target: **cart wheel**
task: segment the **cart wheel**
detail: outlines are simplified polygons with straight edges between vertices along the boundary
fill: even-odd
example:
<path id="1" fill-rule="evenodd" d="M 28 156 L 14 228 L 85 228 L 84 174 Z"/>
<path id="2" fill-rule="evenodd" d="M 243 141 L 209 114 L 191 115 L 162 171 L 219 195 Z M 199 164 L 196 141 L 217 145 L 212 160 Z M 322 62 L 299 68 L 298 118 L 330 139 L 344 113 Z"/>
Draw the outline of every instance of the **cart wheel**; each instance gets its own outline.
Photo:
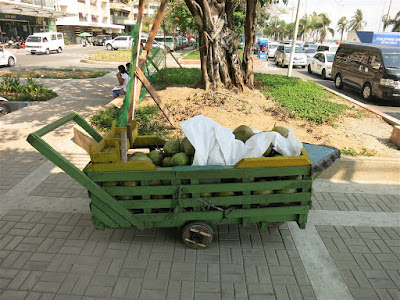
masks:
<path id="1" fill-rule="evenodd" d="M 201 249 L 205 248 L 211 244 L 213 236 L 213 231 L 211 227 L 207 224 L 203 222 L 199 221 L 194 221 L 186 224 L 182 231 L 182 237 L 183 241 L 188 247 L 196 249 Z"/>

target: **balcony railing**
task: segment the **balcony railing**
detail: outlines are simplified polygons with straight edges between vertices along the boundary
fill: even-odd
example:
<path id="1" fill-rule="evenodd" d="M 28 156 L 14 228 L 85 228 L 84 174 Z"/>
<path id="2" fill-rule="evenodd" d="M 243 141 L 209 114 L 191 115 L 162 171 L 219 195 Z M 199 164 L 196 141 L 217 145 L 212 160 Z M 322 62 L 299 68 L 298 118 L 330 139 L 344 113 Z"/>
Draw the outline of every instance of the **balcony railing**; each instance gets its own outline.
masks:
<path id="1" fill-rule="evenodd" d="M 23 3 L 30 4 L 38 6 L 48 7 L 50 8 L 54 8 L 55 2 L 54 0 L 17 0 L 13 2 L 18 2 Z"/>
<path id="2" fill-rule="evenodd" d="M 133 25 L 134 23 L 134 21 L 127 17 L 117 16 L 112 16 L 112 17 L 113 24 L 122 25 Z"/>

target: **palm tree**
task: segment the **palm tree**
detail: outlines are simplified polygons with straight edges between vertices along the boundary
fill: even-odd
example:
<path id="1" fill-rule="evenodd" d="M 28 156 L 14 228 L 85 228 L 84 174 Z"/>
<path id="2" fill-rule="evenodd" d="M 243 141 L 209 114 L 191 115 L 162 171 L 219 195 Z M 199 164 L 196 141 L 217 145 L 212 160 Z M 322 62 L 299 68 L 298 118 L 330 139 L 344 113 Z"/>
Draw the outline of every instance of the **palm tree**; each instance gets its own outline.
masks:
<path id="1" fill-rule="evenodd" d="M 304 41 L 307 35 L 310 30 L 310 26 L 311 26 L 310 20 L 307 14 L 305 14 L 299 21 L 299 23 L 298 36 L 302 37 L 303 41 Z"/>
<path id="2" fill-rule="evenodd" d="M 363 14 L 361 10 L 362 9 L 357 9 L 355 13 L 355 14 L 350 21 L 349 26 L 349 30 L 352 31 L 358 31 L 362 29 L 367 23 L 367 22 L 363 20 Z"/>
<path id="3" fill-rule="evenodd" d="M 310 14 L 310 27 L 311 35 L 314 36 L 314 40 L 316 41 L 318 40 L 317 37 L 319 31 L 322 27 L 322 25 L 321 21 L 316 12 L 313 12 L 311 16 Z"/>
<path id="4" fill-rule="evenodd" d="M 337 23 L 337 27 L 338 31 L 342 32 L 341 33 L 341 37 L 340 42 L 342 42 L 343 34 L 344 32 L 347 28 L 347 24 L 348 22 L 345 16 L 341 17 Z"/>
<path id="5" fill-rule="evenodd" d="M 324 40 L 328 30 L 332 35 L 332 36 L 334 35 L 334 31 L 333 29 L 328 27 L 330 25 L 331 21 L 328 17 L 326 13 L 322 13 L 318 15 L 321 28 L 320 29 L 320 41 L 322 44 Z"/>
<path id="6" fill-rule="evenodd" d="M 392 25 L 393 25 L 392 32 L 400 32 L 400 10 L 396 15 L 394 19 L 389 19 L 389 17 L 386 18 L 384 22 L 384 26 L 383 29 L 385 30 L 387 26 Z"/>

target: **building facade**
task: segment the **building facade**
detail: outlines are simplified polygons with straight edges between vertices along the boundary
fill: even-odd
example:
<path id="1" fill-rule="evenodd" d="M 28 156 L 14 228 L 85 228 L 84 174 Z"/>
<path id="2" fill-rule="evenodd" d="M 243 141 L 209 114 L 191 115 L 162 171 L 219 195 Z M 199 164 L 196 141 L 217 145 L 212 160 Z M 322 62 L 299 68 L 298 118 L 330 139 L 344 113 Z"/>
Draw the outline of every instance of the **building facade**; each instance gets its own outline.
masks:
<path id="1" fill-rule="evenodd" d="M 0 0 L 0 42 L 5 42 L 10 39 L 13 40 L 25 39 L 29 35 L 36 32 L 41 32 L 56 31 L 55 18 L 71 15 L 70 13 L 64 13 L 56 10 L 55 4 L 55 0 L 3 0 L 5 1 Z"/>
<path id="2" fill-rule="evenodd" d="M 72 43 L 79 43 L 80 41 L 79 34 L 86 31 L 94 36 L 101 34 L 115 35 L 125 31 L 125 26 L 123 25 L 114 24 L 110 14 L 110 4 L 109 0 L 56 0 L 56 6 L 57 10 L 63 13 L 71 13 L 76 12 L 76 15 L 67 17 L 57 18 L 56 23 L 58 33 L 63 31 L 65 39 Z"/>

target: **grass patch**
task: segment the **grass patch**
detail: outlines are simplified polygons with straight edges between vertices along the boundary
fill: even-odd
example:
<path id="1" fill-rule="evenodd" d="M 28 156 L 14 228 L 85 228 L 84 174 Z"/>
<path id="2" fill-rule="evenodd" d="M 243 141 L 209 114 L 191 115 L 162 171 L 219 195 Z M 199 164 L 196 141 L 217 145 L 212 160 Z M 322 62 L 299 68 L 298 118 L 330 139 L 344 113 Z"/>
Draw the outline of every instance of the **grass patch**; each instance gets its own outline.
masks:
<path id="1" fill-rule="evenodd" d="M 135 113 L 135 119 L 138 124 L 138 131 L 139 135 L 157 135 L 161 137 L 167 137 L 170 133 L 170 127 L 168 122 L 157 105 L 146 105 L 138 108 Z M 98 130 L 104 132 L 108 132 L 111 128 L 112 121 L 118 119 L 120 109 L 114 108 L 108 108 L 100 111 L 94 115 L 89 118 L 89 122 Z"/>
<path id="2" fill-rule="evenodd" d="M 364 148 L 359 152 L 358 152 L 352 148 L 350 148 L 340 149 L 341 155 L 358 156 L 369 156 L 367 157 L 375 156 L 376 154 L 376 152 L 374 151 L 371 152 Z"/>
<path id="3" fill-rule="evenodd" d="M 259 88 L 264 95 L 273 99 L 277 105 L 287 111 L 290 116 L 301 119 L 306 119 L 317 124 L 328 123 L 334 123 L 341 114 L 350 107 L 342 104 L 335 103 L 327 100 L 333 96 L 322 87 L 311 81 L 304 81 L 298 78 L 284 76 L 280 75 L 256 74 L 255 78 L 257 88 Z"/>
<path id="4" fill-rule="evenodd" d="M 26 78 L 40 78 L 63 79 L 78 79 L 95 78 L 100 77 L 105 75 L 110 72 L 106 70 L 94 70 L 71 68 L 62 69 L 50 68 L 41 68 L 37 69 L 13 70 L 12 73 L 13 77 Z M 11 75 L 10 70 L 5 72 L 0 72 L 0 76 L 4 76 Z"/>
<path id="5" fill-rule="evenodd" d="M 171 85 L 192 85 L 196 84 L 198 80 L 201 76 L 201 69 L 195 68 L 162 68 L 162 72 L 165 76 Z M 165 83 L 161 76 L 157 73 L 153 75 L 152 83 L 156 85 L 165 85 Z"/>
<path id="6" fill-rule="evenodd" d="M 46 101 L 51 99 L 57 96 L 57 94 L 51 90 L 43 87 L 43 85 L 36 82 L 31 78 L 28 78 L 25 83 L 21 83 L 18 77 L 5 76 L 0 84 L 0 96 L 5 98 L 10 101 Z"/>
<path id="7" fill-rule="evenodd" d="M 200 60 L 200 54 L 199 50 L 196 50 L 194 51 L 189 52 L 184 56 L 181 58 L 183 59 Z"/>
<path id="8" fill-rule="evenodd" d="M 110 51 L 104 52 L 100 51 L 90 55 L 88 58 L 90 60 L 102 61 L 123 62 L 130 62 L 132 57 L 132 53 L 131 50 L 118 50 L 116 51 Z"/>

